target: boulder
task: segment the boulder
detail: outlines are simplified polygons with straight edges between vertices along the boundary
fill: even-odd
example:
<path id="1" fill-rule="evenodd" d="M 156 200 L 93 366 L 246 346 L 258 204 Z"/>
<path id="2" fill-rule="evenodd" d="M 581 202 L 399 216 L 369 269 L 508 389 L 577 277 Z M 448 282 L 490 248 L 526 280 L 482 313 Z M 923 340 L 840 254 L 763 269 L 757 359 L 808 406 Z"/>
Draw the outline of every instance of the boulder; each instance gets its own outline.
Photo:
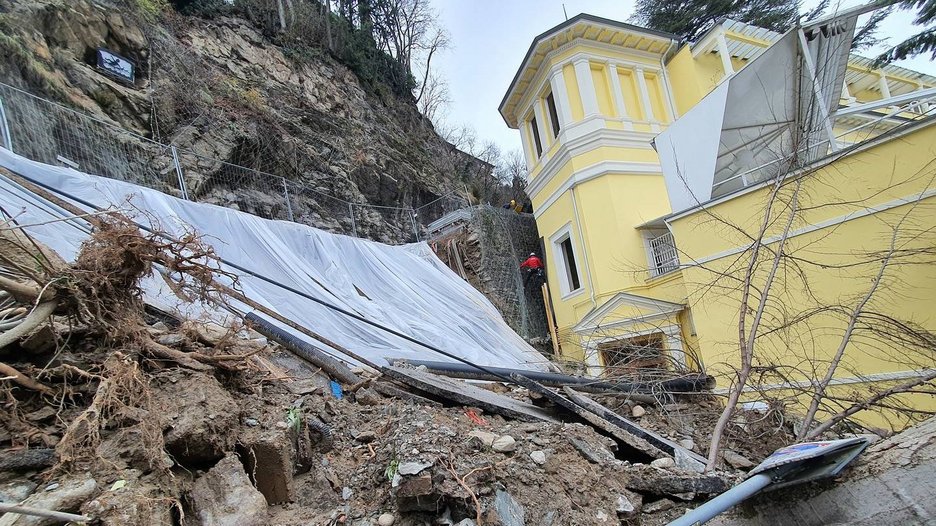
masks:
<path id="1" fill-rule="evenodd" d="M 267 511 L 267 503 L 263 495 L 252 485 L 239 460 L 233 455 L 227 455 L 205 474 L 195 480 L 191 493 L 191 501 L 196 516 L 204 525 L 223 526 L 258 526 L 266 523 Z"/>

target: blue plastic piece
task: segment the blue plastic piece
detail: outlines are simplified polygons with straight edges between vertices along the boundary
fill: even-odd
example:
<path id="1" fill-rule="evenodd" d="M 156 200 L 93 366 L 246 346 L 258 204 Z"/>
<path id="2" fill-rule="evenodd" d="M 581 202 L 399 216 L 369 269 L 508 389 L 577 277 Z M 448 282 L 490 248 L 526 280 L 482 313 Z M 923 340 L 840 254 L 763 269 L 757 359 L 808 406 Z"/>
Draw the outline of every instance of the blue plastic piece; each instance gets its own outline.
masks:
<path id="1" fill-rule="evenodd" d="M 341 386 L 337 381 L 331 380 L 330 383 L 331 391 L 334 397 L 338 399 L 343 399 L 343 392 Z"/>

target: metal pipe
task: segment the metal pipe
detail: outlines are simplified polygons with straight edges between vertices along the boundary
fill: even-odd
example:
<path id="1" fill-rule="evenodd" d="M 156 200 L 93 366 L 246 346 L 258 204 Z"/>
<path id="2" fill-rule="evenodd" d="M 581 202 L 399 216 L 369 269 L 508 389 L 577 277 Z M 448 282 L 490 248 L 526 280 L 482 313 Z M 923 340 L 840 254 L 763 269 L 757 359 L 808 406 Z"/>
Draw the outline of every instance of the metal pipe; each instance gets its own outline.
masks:
<path id="1" fill-rule="evenodd" d="M 509 376 L 514 373 L 519 374 L 544 385 L 553 387 L 566 386 L 573 386 L 577 389 L 588 392 L 606 392 L 639 393 L 648 394 L 654 392 L 676 393 L 683 392 L 695 392 L 705 388 L 713 380 L 709 375 L 700 374 L 656 382 L 611 382 L 576 376 L 554 373 L 485 366 L 484 370 L 459 363 L 404 359 L 388 359 L 392 363 L 405 363 L 415 367 L 424 366 L 431 372 L 455 378 L 494 381 L 502 381 L 502 376 Z"/>
<path id="2" fill-rule="evenodd" d="M 9 126 L 2 99 L 0 99 L 0 140 L 2 140 L 4 147 L 12 152 L 13 148 Z"/>
<path id="3" fill-rule="evenodd" d="M 721 494 L 697 508 L 688 512 L 681 517 L 671 522 L 666 526 L 693 526 L 703 524 L 719 514 L 727 510 L 762 490 L 772 482 L 771 475 L 762 473 L 751 477 L 742 483 Z"/>

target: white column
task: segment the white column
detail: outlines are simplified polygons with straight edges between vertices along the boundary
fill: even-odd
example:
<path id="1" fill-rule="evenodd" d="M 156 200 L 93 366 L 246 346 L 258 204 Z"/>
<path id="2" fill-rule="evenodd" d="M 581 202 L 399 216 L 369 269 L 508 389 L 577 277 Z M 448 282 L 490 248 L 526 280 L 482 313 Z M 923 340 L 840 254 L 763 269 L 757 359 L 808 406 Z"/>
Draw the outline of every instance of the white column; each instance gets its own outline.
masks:
<path id="1" fill-rule="evenodd" d="M 599 113 L 598 102 L 588 59 L 584 58 L 580 58 L 574 61 L 574 66 L 585 118 Z"/>
<path id="2" fill-rule="evenodd" d="M 882 94 L 882 99 L 888 99 L 892 96 L 885 76 L 883 74 L 879 74 L 878 85 L 879 83 L 879 88 Z"/>
<path id="3" fill-rule="evenodd" d="M 734 73 L 733 66 L 731 62 L 731 57 L 727 45 L 727 41 L 723 31 L 720 31 L 716 39 L 718 52 L 722 62 L 724 73 L 723 79 Z"/>
<path id="4" fill-rule="evenodd" d="M 541 144 L 544 153 L 548 149 L 553 135 L 548 134 L 542 109 L 541 99 L 538 98 L 534 100 L 533 107 Z"/>
<path id="5" fill-rule="evenodd" d="M 848 87 L 847 81 L 843 81 L 842 98 L 846 99 L 849 104 L 853 104 L 856 102 L 855 98 L 851 96 L 850 91 Z"/>
<path id="6" fill-rule="evenodd" d="M 626 108 L 616 64 L 609 64 L 608 68 L 608 72 L 611 82 L 611 88 L 613 92 L 613 98 L 619 117 L 625 120 L 630 120 Z"/>
<path id="7" fill-rule="evenodd" d="M 550 83 L 561 129 L 565 129 L 572 121 L 571 108 L 571 102 L 570 102 L 561 66 L 552 71 L 550 78 Z"/>
<path id="8" fill-rule="evenodd" d="M 638 65 L 635 69 L 635 73 L 642 104 L 644 108 L 644 113 L 647 121 L 656 122 L 656 119 L 654 115 L 647 86 L 643 68 Z"/>

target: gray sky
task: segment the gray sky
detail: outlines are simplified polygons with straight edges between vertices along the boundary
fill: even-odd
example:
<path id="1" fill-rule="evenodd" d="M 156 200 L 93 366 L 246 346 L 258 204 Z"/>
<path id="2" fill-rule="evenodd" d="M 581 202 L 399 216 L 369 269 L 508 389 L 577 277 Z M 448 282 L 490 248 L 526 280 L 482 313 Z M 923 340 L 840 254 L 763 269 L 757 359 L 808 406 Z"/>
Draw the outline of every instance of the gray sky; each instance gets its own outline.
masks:
<path id="1" fill-rule="evenodd" d="M 565 20 L 562 1 L 555 0 L 432 0 L 443 24 L 450 33 L 453 47 L 433 61 L 434 67 L 447 80 L 452 104 L 442 113 L 445 125 L 454 126 L 468 125 L 476 130 L 479 140 L 493 140 L 504 152 L 520 148 L 519 132 L 508 128 L 498 113 L 497 108 L 534 37 Z M 582 12 L 626 22 L 633 12 L 634 2 L 625 0 L 566 0 L 565 5 L 569 18 Z M 889 37 L 892 45 L 918 30 L 912 26 L 912 12 L 896 11 L 882 24 L 879 36 Z M 908 68 L 936 75 L 936 64 L 926 55 L 897 63 Z M 848 7 L 864 3 L 856 0 L 844 0 L 841 6 Z M 867 56 L 875 56 L 876 49 L 862 52 Z M 815 0 L 804 3 L 815 5 Z"/>

